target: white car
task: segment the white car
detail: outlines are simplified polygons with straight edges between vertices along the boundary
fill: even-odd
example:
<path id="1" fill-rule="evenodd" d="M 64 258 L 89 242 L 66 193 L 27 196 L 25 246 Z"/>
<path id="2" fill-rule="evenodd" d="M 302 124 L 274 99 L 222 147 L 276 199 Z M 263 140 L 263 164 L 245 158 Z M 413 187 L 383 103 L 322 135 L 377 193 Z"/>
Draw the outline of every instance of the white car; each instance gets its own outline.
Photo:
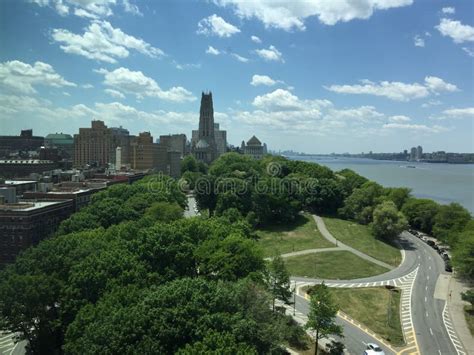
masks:
<path id="1" fill-rule="evenodd" d="M 385 355 L 384 351 L 376 344 L 372 343 L 368 343 L 367 345 L 367 349 L 365 350 L 363 354 L 366 355 Z"/>

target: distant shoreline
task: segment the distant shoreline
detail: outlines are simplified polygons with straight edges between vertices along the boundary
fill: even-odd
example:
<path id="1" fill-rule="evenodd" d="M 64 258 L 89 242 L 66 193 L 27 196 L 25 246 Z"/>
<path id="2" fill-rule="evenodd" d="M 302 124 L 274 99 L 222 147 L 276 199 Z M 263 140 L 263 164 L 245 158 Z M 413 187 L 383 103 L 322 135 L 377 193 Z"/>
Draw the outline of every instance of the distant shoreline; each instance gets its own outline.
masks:
<path id="1" fill-rule="evenodd" d="M 373 158 L 366 156 L 356 156 L 342 155 L 320 154 L 294 154 L 290 155 L 282 154 L 282 156 L 289 157 L 316 157 L 339 158 L 362 159 L 366 159 L 380 161 L 407 163 L 417 163 L 440 164 L 445 164 L 466 165 L 470 165 L 474 164 L 474 160 L 473 162 L 466 161 L 468 162 L 441 161 L 434 161 L 426 160 L 414 161 L 395 159 L 385 159 Z"/>

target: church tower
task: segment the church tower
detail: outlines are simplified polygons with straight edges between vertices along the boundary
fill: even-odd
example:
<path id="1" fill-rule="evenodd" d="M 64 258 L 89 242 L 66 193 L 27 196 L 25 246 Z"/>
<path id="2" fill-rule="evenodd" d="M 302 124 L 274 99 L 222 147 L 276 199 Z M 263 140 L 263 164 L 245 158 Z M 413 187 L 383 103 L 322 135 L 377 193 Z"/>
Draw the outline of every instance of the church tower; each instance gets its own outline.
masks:
<path id="1" fill-rule="evenodd" d="M 206 93 L 202 92 L 200 111 L 198 136 L 197 143 L 192 147 L 193 154 L 197 160 L 202 161 L 209 164 L 217 158 L 217 147 L 215 138 L 214 121 L 214 115 L 212 93 L 210 92 Z"/>

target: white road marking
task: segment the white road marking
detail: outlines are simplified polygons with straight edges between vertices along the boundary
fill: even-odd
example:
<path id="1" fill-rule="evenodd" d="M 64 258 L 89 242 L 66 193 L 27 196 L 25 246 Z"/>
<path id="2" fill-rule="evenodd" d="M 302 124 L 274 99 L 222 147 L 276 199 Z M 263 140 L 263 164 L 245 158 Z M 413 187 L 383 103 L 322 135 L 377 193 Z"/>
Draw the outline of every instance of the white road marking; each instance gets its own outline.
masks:
<path id="1" fill-rule="evenodd" d="M 428 317 L 428 312 L 426 312 L 426 317 Z"/>
<path id="2" fill-rule="evenodd" d="M 431 334 L 433 337 L 433 332 L 431 328 L 429 328 Z"/>
<path id="3" fill-rule="evenodd" d="M 424 299 L 425 301 L 426 302 L 427 302 L 427 298 L 426 295 Z"/>

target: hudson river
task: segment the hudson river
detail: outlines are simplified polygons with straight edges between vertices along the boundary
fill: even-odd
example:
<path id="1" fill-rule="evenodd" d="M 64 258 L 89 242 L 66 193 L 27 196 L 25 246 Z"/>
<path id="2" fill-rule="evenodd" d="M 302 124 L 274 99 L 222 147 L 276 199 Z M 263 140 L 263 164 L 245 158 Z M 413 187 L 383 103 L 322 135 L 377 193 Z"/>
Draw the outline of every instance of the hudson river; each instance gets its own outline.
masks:
<path id="1" fill-rule="evenodd" d="M 432 199 L 440 203 L 446 204 L 452 202 L 458 202 L 474 214 L 474 164 L 435 164 L 411 162 L 386 161 L 358 158 L 354 158 L 319 156 L 290 156 L 289 159 L 315 162 L 337 171 L 348 168 L 369 179 L 377 182 L 386 187 L 407 187 L 412 189 L 412 194 L 417 197 Z"/>

